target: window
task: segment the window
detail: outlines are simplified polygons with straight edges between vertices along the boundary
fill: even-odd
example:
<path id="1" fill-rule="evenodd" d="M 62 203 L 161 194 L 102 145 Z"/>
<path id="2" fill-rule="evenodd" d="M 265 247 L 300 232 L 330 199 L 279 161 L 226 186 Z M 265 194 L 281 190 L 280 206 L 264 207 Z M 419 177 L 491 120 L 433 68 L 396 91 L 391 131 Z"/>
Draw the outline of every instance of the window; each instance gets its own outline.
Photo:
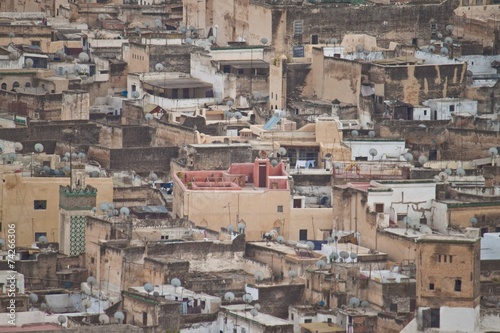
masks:
<path id="1" fill-rule="evenodd" d="M 304 319 L 304 323 L 312 323 L 312 319 Z"/>
<path id="2" fill-rule="evenodd" d="M 307 229 L 300 229 L 299 232 L 299 240 L 307 240 Z"/>
<path id="3" fill-rule="evenodd" d="M 449 107 L 449 111 L 452 112 L 456 111 L 455 110 L 455 105 L 450 105 Z"/>
<path id="4" fill-rule="evenodd" d="M 223 73 L 230 73 L 231 71 L 231 66 L 229 65 L 224 65 L 223 68 Z"/>
<path id="5" fill-rule="evenodd" d="M 291 313 L 291 320 L 294 320 L 294 315 L 295 314 Z"/>
<path id="6" fill-rule="evenodd" d="M 315 45 L 319 43 L 319 38 L 317 34 L 313 34 L 311 37 L 311 44 L 314 44 Z"/>
<path id="7" fill-rule="evenodd" d="M 332 318 L 327 318 L 327 323 L 332 323 Z"/>
<path id="8" fill-rule="evenodd" d="M 1 85 L 1 89 L 3 90 L 7 90 L 7 84 L 6 83 L 2 83 Z"/>
<path id="9" fill-rule="evenodd" d="M 376 203 L 375 206 L 375 211 L 378 213 L 383 213 L 384 211 L 384 204 L 380 203 Z"/>
<path id="10" fill-rule="evenodd" d="M 45 232 L 35 232 L 35 239 L 36 243 L 38 241 L 40 237 L 44 236 L 45 238 L 47 235 L 47 233 Z"/>
<path id="11" fill-rule="evenodd" d="M 26 89 L 27 88 L 31 87 L 31 85 L 28 81 L 25 85 Z"/>
<path id="12" fill-rule="evenodd" d="M 15 81 L 13 84 L 13 89 L 18 88 L 20 86 L 19 82 Z"/>
<path id="13" fill-rule="evenodd" d="M 397 308 L 398 308 L 397 304 L 393 303 L 390 305 L 390 312 L 397 312 Z"/>
<path id="14" fill-rule="evenodd" d="M 239 75 L 243 75 L 244 73 L 244 69 L 239 69 L 241 68 L 237 69 L 237 74 Z"/>
<path id="15" fill-rule="evenodd" d="M 435 290 L 435 286 L 434 283 L 429 283 L 429 290 Z"/>
<path id="16" fill-rule="evenodd" d="M 0 233 L 2 230 L 2 222 L 0 222 Z"/>
<path id="17" fill-rule="evenodd" d="M 34 40 L 32 41 L 31 42 L 31 46 L 39 47 L 41 46 L 41 42 L 38 40 Z"/>
<path id="18" fill-rule="evenodd" d="M 142 315 L 143 326 L 147 326 L 147 312 L 143 312 Z"/>
<path id="19" fill-rule="evenodd" d="M 424 110 L 423 113 L 425 117 L 427 114 L 427 110 Z"/>
<path id="20" fill-rule="evenodd" d="M 461 291 L 461 287 L 462 283 L 460 279 L 456 279 L 455 282 L 454 290 L 457 291 Z"/>
<path id="21" fill-rule="evenodd" d="M 283 211 L 283 206 L 282 205 L 278 205 L 277 208 L 277 212 L 282 213 Z"/>
<path id="22" fill-rule="evenodd" d="M 441 255 L 437 255 L 437 261 L 440 262 L 441 262 Z"/>
<path id="23" fill-rule="evenodd" d="M 34 209 L 37 210 L 46 210 L 47 208 L 47 201 L 45 200 L 34 200 Z"/>

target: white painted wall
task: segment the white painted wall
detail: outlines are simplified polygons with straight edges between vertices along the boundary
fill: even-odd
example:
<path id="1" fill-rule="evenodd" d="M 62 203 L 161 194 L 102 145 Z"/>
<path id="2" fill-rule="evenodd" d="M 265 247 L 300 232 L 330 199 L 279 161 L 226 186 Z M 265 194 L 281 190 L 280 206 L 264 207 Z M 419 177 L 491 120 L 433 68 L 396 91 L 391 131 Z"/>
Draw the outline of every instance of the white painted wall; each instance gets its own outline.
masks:
<path id="1" fill-rule="evenodd" d="M 191 61 L 190 72 L 191 76 L 200 80 L 211 83 L 213 87 L 214 97 L 217 100 L 221 100 L 225 97 L 229 97 L 224 94 L 225 90 L 227 75 L 221 72 L 217 72 L 216 68 L 211 65 L 212 58 L 210 56 L 203 54 L 191 54 Z M 229 96 L 234 98 L 236 96 Z"/>
<path id="2" fill-rule="evenodd" d="M 445 233 L 448 225 L 447 208 L 447 204 L 440 202 L 434 201 L 432 205 L 432 213 L 431 215 L 432 219 L 432 224 L 433 228 L 435 228 L 440 232 Z"/>
<path id="3" fill-rule="evenodd" d="M 447 120 L 451 119 L 450 106 L 454 106 L 454 112 L 466 112 L 476 116 L 477 112 L 477 101 L 470 100 L 464 99 L 433 99 L 423 102 L 422 104 L 431 108 L 431 114 L 432 112 L 431 120 Z M 436 117 L 434 114 L 437 110 Z"/>
<path id="4" fill-rule="evenodd" d="M 391 215 L 392 213 L 395 218 L 398 214 L 406 214 L 407 212 L 411 220 L 420 220 L 422 213 L 416 209 L 430 209 L 435 198 L 435 194 L 436 182 L 414 182 L 408 181 L 379 183 L 373 180 L 371 184 L 377 187 L 386 187 L 392 189 L 392 192 L 369 192 L 368 199 L 368 204 L 370 204 L 371 198 L 376 193 L 378 198 L 384 198 L 382 193 L 390 193 L 390 207 L 384 207 L 384 213 L 389 210 Z M 429 219 L 431 215 L 431 211 L 426 211 L 425 216 Z"/>
<path id="5" fill-rule="evenodd" d="M 157 105 L 165 109 L 193 108 L 196 108 L 205 104 L 215 104 L 215 98 L 203 98 L 195 99 L 197 98 L 187 99 L 170 99 L 152 95 L 147 94 L 144 99 L 144 103 L 149 103 Z"/>
<path id="6" fill-rule="evenodd" d="M 496 233 L 485 233 L 481 241 L 481 260 L 500 260 L 500 232 Z"/>
<path id="7" fill-rule="evenodd" d="M 477 332 L 477 328 L 479 327 L 480 309 L 480 305 L 475 308 L 451 307 L 444 307 L 444 306 L 440 308 L 440 327 L 441 331 L 456 332 Z"/>
<path id="8" fill-rule="evenodd" d="M 9 293 L 9 284 L 7 280 L 8 279 L 10 279 L 14 274 L 16 281 L 16 287 L 18 290 L 14 292 L 17 294 L 24 294 L 25 292 L 24 275 L 20 273 L 17 273 L 13 274 L 13 272 L 4 270 L 5 271 L 0 271 L 0 283 L 2 283 L 3 284 L 2 289 L 2 293 L 5 294 Z"/>
<path id="9" fill-rule="evenodd" d="M 351 159 L 353 160 L 357 157 L 368 157 L 368 161 L 375 161 L 379 160 L 384 159 L 384 153 L 386 158 L 398 157 L 405 152 L 405 141 L 403 140 L 383 141 L 374 139 L 372 140 L 366 139 L 368 140 L 349 140 L 344 142 L 352 149 L 352 155 Z M 377 154 L 372 158 L 368 151 L 373 148 L 377 149 Z"/>
<path id="10" fill-rule="evenodd" d="M 419 106 L 415 106 L 413 110 L 413 119 L 416 120 L 431 120 L 431 108 L 429 107 Z"/>
<path id="11" fill-rule="evenodd" d="M 204 322 L 192 324 L 187 328 L 182 328 L 179 333 L 219 333 L 219 326 L 217 321 L 213 321 L 215 322 Z"/>

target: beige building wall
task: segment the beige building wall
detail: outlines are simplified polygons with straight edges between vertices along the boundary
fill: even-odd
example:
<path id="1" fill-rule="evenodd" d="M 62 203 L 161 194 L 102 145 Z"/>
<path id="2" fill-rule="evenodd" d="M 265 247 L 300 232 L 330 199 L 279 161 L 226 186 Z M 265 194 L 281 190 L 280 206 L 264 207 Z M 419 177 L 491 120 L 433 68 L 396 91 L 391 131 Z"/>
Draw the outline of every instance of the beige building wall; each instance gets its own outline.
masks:
<path id="1" fill-rule="evenodd" d="M 480 297 L 480 238 L 467 239 L 462 237 L 444 236 L 431 236 L 427 235 L 417 240 L 418 245 L 417 276 L 417 306 L 422 307 L 439 308 L 444 306 L 474 308 L 479 305 Z M 460 291 L 456 290 L 456 280 L 460 281 Z"/>
<path id="2" fill-rule="evenodd" d="M 59 242 L 59 187 L 62 185 L 70 185 L 70 177 L 22 177 L 21 173 L 4 173 L 0 185 L 0 215 L 2 226 L 0 233 L 0 237 L 7 239 L 8 224 L 16 224 L 16 246 L 21 247 L 30 247 L 35 239 L 35 233 L 40 232 L 45 232 L 49 242 Z M 88 178 L 86 182 L 97 189 L 97 203 L 108 202 L 112 202 L 113 198 L 113 184 L 111 178 Z M 34 204 L 35 200 L 46 200 L 46 209 L 35 209 Z"/>
<path id="3" fill-rule="evenodd" d="M 313 86 L 314 92 L 318 99 L 329 100 L 337 99 L 342 103 L 357 105 L 359 104 L 359 99 L 361 83 L 361 75 L 362 63 L 341 59 L 324 57 L 323 50 L 316 47 L 313 51 L 312 67 L 313 79 Z"/>
<path id="4" fill-rule="evenodd" d="M 197 225 L 205 226 L 213 230 L 220 231 L 221 228 L 226 228 L 230 223 L 237 230 L 238 221 L 243 220 L 246 224 L 246 237 L 247 241 L 261 240 L 264 233 L 274 229 L 274 221 L 284 219 L 284 229 L 282 233 L 286 238 L 290 237 L 290 190 L 267 190 L 233 191 L 212 191 L 180 190 L 183 186 L 175 175 L 175 188 L 179 190 L 174 191 L 174 215 L 181 217 L 186 216 Z M 278 212 L 278 206 L 282 206 L 282 212 Z"/>
<path id="5" fill-rule="evenodd" d="M 290 219 L 289 236 L 288 240 L 297 241 L 299 240 L 299 235 L 301 230 L 307 230 L 307 239 L 312 240 L 324 240 L 324 231 L 331 231 L 333 228 L 333 208 L 292 208 L 290 211 Z"/>
<path id="6" fill-rule="evenodd" d="M 130 46 L 128 50 L 128 57 L 126 60 L 128 64 L 128 73 L 142 73 L 149 72 L 149 46 L 135 43 L 130 43 Z"/>
<path id="7" fill-rule="evenodd" d="M 270 67 L 269 90 L 269 103 L 271 109 L 278 109 L 282 110 L 286 108 L 286 91 L 287 87 L 286 82 L 286 71 L 287 57 L 284 55 L 278 56 L 271 60 Z"/>

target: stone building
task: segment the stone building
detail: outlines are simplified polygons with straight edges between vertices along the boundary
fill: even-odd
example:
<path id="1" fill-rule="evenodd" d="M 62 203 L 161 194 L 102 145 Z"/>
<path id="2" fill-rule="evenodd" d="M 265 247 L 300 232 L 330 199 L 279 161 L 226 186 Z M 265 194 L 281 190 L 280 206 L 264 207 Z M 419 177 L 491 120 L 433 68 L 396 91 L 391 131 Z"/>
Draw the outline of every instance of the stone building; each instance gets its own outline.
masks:
<path id="1" fill-rule="evenodd" d="M 480 241 L 478 230 L 471 228 L 466 230 L 465 237 L 451 236 L 425 235 L 417 240 L 419 255 L 417 262 L 417 286 L 416 293 L 418 310 L 416 319 L 418 331 L 422 331 L 428 328 L 439 328 L 439 332 L 476 332 L 479 326 L 480 276 Z"/>

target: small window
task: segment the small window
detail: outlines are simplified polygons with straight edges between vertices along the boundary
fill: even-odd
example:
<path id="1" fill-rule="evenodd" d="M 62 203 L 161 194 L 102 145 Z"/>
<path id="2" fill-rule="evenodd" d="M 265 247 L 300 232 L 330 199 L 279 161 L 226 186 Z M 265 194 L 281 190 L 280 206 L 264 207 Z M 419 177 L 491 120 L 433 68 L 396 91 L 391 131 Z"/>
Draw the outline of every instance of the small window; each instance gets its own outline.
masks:
<path id="1" fill-rule="evenodd" d="M 7 90 L 7 84 L 6 83 L 2 83 L 1 85 L 1 89 L 3 90 Z"/>
<path id="2" fill-rule="evenodd" d="M 278 205 L 277 208 L 277 212 L 282 213 L 283 211 L 283 206 L 282 205 Z"/>
<path id="3" fill-rule="evenodd" d="M 47 233 L 45 232 L 35 232 L 35 241 L 38 242 L 39 238 L 43 236 L 46 237 L 47 235 Z"/>
<path id="4" fill-rule="evenodd" d="M 429 283 L 429 290 L 435 290 L 435 286 L 434 283 Z"/>
<path id="5" fill-rule="evenodd" d="M 294 320 L 294 315 L 295 314 L 291 313 L 291 320 Z"/>
<path id="6" fill-rule="evenodd" d="M 304 323 L 312 323 L 312 319 L 304 319 Z"/>
<path id="7" fill-rule="evenodd" d="M 37 210 L 46 210 L 47 208 L 47 201 L 45 200 L 35 200 L 34 203 L 34 209 Z"/>
<path id="8" fill-rule="evenodd" d="M 20 87 L 20 86 L 19 82 L 15 81 L 13 84 L 13 89 Z"/>
<path id="9" fill-rule="evenodd" d="M 332 318 L 327 318 L 327 323 L 332 323 Z"/>
<path id="10" fill-rule="evenodd" d="M 319 36 L 317 34 L 313 34 L 311 37 L 311 44 L 314 44 L 315 45 L 319 43 Z"/>
<path id="11" fill-rule="evenodd" d="M 26 82 L 28 83 L 25 83 L 25 88 L 27 88 L 31 87 L 31 86 L 30 82 Z"/>
<path id="12" fill-rule="evenodd" d="M 441 255 L 437 255 L 437 261 L 440 262 L 441 262 Z"/>
<path id="13" fill-rule="evenodd" d="M 390 312 L 395 312 L 397 313 L 398 306 L 396 306 L 398 305 L 394 303 L 390 305 Z"/>
<path id="14" fill-rule="evenodd" d="M 224 65 L 223 68 L 223 73 L 230 73 L 231 71 L 231 66 L 229 65 Z"/>
<path id="15" fill-rule="evenodd" d="M 447 255 L 444 255 L 443 257 L 445 264 L 447 261 Z"/>
<path id="16" fill-rule="evenodd" d="M 39 47 L 41 46 L 41 42 L 38 40 L 36 41 L 31 41 L 31 46 Z"/>
<path id="17" fill-rule="evenodd" d="M 454 290 L 459 292 L 460 290 L 461 292 L 461 287 L 462 283 L 460 279 L 456 279 L 455 281 L 455 285 Z"/>
<path id="18" fill-rule="evenodd" d="M 456 111 L 455 110 L 455 105 L 450 105 L 449 107 L 449 111 L 452 112 Z"/>
<path id="19" fill-rule="evenodd" d="M 449 262 L 452 263 L 453 261 L 452 257 L 453 258 L 454 257 L 450 255 L 449 258 Z"/>
<path id="20" fill-rule="evenodd" d="M 376 203 L 378 204 L 375 204 L 375 211 L 378 213 L 383 213 L 384 211 L 384 204 L 380 203 Z"/>
<path id="21" fill-rule="evenodd" d="M 95 261 L 94 257 L 91 257 L 90 260 L 91 264 L 94 264 L 95 262 Z"/>
<path id="22" fill-rule="evenodd" d="M 424 110 L 423 113 L 425 117 L 427 114 L 427 110 Z"/>

